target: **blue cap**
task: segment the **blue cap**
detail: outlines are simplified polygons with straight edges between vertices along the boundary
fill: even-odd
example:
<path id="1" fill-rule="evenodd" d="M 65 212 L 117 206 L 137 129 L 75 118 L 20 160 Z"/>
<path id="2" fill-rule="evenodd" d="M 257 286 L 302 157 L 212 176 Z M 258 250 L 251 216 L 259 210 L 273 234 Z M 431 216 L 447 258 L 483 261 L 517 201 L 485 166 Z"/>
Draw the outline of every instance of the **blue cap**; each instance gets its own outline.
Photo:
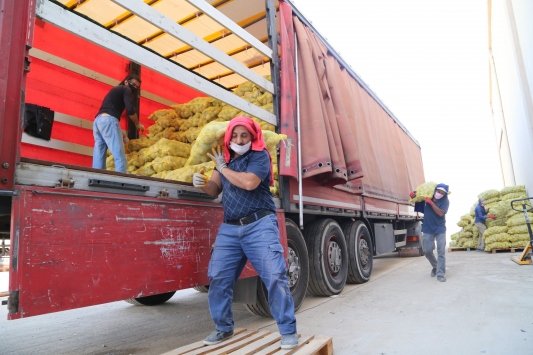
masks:
<path id="1" fill-rule="evenodd" d="M 439 183 L 439 185 L 438 183 L 435 189 L 438 190 L 444 191 L 444 192 L 448 194 L 449 192 L 449 186 L 443 183 Z"/>

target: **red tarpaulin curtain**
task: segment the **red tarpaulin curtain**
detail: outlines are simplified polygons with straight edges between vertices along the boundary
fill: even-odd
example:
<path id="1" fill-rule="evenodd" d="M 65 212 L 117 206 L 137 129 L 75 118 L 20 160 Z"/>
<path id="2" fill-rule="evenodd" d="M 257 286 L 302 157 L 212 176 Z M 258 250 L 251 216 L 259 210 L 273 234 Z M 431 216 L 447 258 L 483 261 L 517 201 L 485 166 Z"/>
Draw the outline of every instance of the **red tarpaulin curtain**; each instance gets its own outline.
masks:
<path id="1" fill-rule="evenodd" d="M 357 80 L 350 74 L 329 51 L 319 37 L 297 17 L 293 16 L 290 5 L 280 1 L 281 89 L 281 132 L 291 137 L 292 147 L 282 147 L 280 170 L 281 175 L 297 177 L 297 167 L 295 146 L 297 141 L 296 110 L 296 89 L 294 36 L 296 35 L 301 134 L 302 158 L 302 178 L 311 178 L 324 185 L 334 186 L 341 190 L 401 201 L 405 201 L 409 192 L 424 180 L 420 147 Z M 285 158 L 286 149 L 290 149 L 290 160 Z"/>
<path id="2" fill-rule="evenodd" d="M 294 29 L 292 23 L 292 9 L 290 5 L 284 2 L 279 2 L 280 59 L 280 87 L 281 98 L 280 103 L 280 132 L 287 135 L 291 144 L 280 144 L 279 174 L 296 178 L 298 178 L 297 149 L 296 93 L 296 79 L 294 54 Z"/>

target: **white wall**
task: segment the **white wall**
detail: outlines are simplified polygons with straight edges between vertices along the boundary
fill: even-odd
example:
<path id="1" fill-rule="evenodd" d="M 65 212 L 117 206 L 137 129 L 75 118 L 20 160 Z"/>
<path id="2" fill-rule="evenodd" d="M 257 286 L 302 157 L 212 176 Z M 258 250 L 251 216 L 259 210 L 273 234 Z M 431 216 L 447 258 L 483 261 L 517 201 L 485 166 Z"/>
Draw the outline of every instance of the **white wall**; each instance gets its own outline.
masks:
<path id="1" fill-rule="evenodd" d="M 491 73 L 491 99 L 496 133 L 498 140 L 504 185 L 526 185 L 529 195 L 533 197 L 533 100 L 532 96 L 533 88 L 533 22 L 530 18 L 533 14 L 533 1 L 527 0 L 492 0 L 491 5 L 491 44 L 493 65 Z"/>

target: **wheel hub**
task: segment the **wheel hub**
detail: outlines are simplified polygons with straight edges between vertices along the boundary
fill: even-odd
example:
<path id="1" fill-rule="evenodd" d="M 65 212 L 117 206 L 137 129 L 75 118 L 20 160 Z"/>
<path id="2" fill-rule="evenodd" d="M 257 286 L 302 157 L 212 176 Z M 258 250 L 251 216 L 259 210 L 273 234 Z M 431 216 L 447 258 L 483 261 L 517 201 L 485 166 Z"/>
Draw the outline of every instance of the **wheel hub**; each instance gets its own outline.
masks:
<path id="1" fill-rule="evenodd" d="M 297 283 L 300 276 L 301 268 L 300 264 L 299 259 L 295 251 L 290 246 L 288 249 L 288 279 L 289 287 L 292 288 Z"/>
<path id="2" fill-rule="evenodd" d="M 334 241 L 331 241 L 328 246 L 328 263 L 330 268 L 333 273 L 337 273 L 340 271 L 342 262 L 342 254 L 341 249 L 338 243 Z"/>
<path id="3" fill-rule="evenodd" d="M 360 259 L 362 265 L 367 265 L 369 261 L 369 247 L 367 241 L 364 239 L 360 239 L 359 245 Z"/>

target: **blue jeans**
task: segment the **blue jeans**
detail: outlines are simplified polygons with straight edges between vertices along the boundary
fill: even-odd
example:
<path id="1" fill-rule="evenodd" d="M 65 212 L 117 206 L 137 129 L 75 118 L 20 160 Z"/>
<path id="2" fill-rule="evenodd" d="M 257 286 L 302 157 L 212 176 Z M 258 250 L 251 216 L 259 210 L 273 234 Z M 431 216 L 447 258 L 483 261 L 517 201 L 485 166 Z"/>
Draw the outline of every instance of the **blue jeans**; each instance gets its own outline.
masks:
<path id="1" fill-rule="evenodd" d="M 225 224 L 221 224 L 213 249 L 208 270 L 208 276 L 210 280 L 208 295 L 210 313 L 217 330 L 227 332 L 234 329 L 234 324 L 232 311 L 233 287 L 248 259 L 260 277 L 268 293 L 268 300 L 271 314 L 277 323 L 280 334 L 284 335 L 296 333 L 296 323 L 293 300 L 288 285 L 286 270 L 286 262 L 283 255 L 283 248 L 279 240 L 279 231 L 276 216 L 272 214 L 264 217 L 259 220 L 244 226 Z"/>
<path id="2" fill-rule="evenodd" d="M 106 165 L 106 150 L 109 148 L 114 159 L 115 171 L 119 172 L 126 173 L 127 169 L 127 163 L 122 135 L 118 119 L 107 114 L 100 114 L 95 119 L 93 125 L 93 134 L 95 142 L 93 152 L 93 161 L 92 168 L 105 169 Z"/>
<path id="3" fill-rule="evenodd" d="M 423 233 L 422 242 L 422 248 L 425 256 L 432 266 L 432 267 L 436 269 L 436 276 L 445 276 L 445 257 L 446 235 L 445 233 L 431 234 L 427 233 Z M 437 253 L 438 259 L 436 259 L 434 254 L 435 242 L 437 246 Z"/>

